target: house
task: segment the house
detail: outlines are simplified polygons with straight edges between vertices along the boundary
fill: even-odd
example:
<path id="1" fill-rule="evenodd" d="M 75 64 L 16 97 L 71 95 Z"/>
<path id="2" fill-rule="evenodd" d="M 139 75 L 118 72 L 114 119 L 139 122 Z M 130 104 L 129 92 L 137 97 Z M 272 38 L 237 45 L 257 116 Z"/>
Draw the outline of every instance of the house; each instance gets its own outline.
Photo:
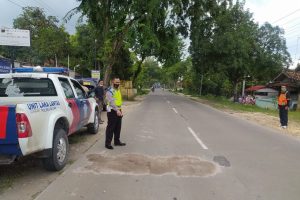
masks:
<path id="1" fill-rule="evenodd" d="M 285 86 L 286 86 L 291 96 L 291 108 L 296 109 L 298 104 L 299 105 L 300 105 L 300 75 L 300 71 L 291 70 L 287 69 L 284 69 L 273 81 L 268 84 L 268 87 L 270 87 L 277 90 L 278 91 L 280 91 L 280 87 L 284 85 Z M 297 107 L 300 109 L 300 106 Z"/>
<path id="2" fill-rule="evenodd" d="M 274 109 L 274 111 L 277 107 L 276 98 L 278 94 L 278 91 L 272 88 L 268 87 L 264 85 L 256 85 L 250 87 L 245 90 L 247 95 L 254 96 L 255 101 L 255 105 L 259 107 L 269 109 Z"/>
<path id="3" fill-rule="evenodd" d="M 272 88 L 266 87 L 268 86 L 260 85 L 255 85 L 257 86 L 252 86 L 246 89 L 246 94 L 249 94 L 253 96 L 257 99 L 258 98 L 262 99 L 269 98 L 273 98 L 277 96 L 278 95 L 278 91 Z"/>

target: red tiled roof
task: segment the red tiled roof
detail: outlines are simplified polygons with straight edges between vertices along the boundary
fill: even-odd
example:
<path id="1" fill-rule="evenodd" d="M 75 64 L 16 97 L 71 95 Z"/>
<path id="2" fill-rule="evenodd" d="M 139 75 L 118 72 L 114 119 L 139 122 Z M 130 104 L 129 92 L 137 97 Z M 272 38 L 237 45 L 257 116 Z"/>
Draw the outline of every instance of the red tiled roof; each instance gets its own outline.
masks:
<path id="1" fill-rule="evenodd" d="M 287 71 L 283 72 L 288 78 L 293 79 L 297 81 L 300 81 L 300 72 L 290 71 Z"/>
<path id="2" fill-rule="evenodd" d="M 266 88 L 266 86 L 260 85 L 255 85 L 257 86 L 252 86 L 246 89 L 246 91 L 256 91 L 260 89 Z"/>

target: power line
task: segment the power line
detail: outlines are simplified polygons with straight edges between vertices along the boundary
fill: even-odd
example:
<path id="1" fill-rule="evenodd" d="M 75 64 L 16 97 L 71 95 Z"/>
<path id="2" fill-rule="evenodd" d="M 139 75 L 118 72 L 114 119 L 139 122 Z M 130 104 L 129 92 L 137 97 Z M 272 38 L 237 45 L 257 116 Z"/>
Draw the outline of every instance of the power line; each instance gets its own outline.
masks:
<path id="1" fill-rule="evenodd" d="M 60 18 L 61 18 L 59 14 L 53 9 L 47 5 L 45 4 L 44 3 L 44 2 L 36 0 L 31 0 L 33 1 L 37 4 L 43 8 L 44 8 L 51 14 L 52 13 L 56 16 Z"/>
<path id="2" fill-rule="evenodd" d="M 53 14 L 59 18 L 60 18 L 60 22 L 61 20 L 63 24 L 76 27 L 77 26 L 69 21 L 67 22 L 69 23 L 64 23 L 63 16 L 54 9 L 47 3 L 41 0 L 31 0 L 37 3 L 44 8 L 48 10 L 50 15 Z"/>
<path id="3" fill-rule="evenodd" d="M 299 21 L 296 25 L 295 23 L 293 26 L 291 26 L 284 29 L 289 31 L 286 32 L 288 32 L 294 29 L 294 28 L 299 26 L 300 25 Z"/>
<path id="4" fill-rule="evenodd" d="M 300 11 L 300 9 L 298 9 L 288 14 L 287 15 L 280 18 L 272 23 L 273 24 L 278 22 L 281 21 L 281 20 L 286 18 L 294 14 L 299 11 Z"/>
<path id="5" fill-rule="evenodd" d="M 299 18 L 300 17 L 295 17 L 297 18 L 294 18 L 291 20 L 285 22 L 281 24 L 280 23 L 277 25 L 281 26 L 289 24 L 292 22 L 294 22 L 298 20 Z"/>
<path id="6" fill-rule="evenodd" d="M 56 11 L 50 6 L 46 3 L 42 1 L 34 0 L 31 1 L 31 3 L 27 1 L 26 3 L 26 0 L 24 4 L 23 0 L 17 0 L 19 1 L 18 3 L 12 0 L 6 0 L 9 2 L 23 9 L 25 7 L 28 5 L 28 6 L 32 5 L 33 2 L 35 2 L 35 4 L 39 7 L 47 9 L 47 10 L 51 16 L 51 14 L 53 14 L 59 18 L 60 18 L 60 22 L 61 20 L 65 26 L 74 27 L 78 26 L 76 25 L 69 20 L 67 23 L 63 22 L 63 18 L 62 15 L 58 15 L 60 14 Z M 20 2 L 26 6 L 22 6 L 19 2 Z"/>
<path id="7" fill-rule="evenodd" d="M 294 36 L 295 34 L 299 34 L 300 31 L 300 27 L 298 27 L 293 30 L 291 30 L 285 33 L 285 37 L 290 38 Z"/>
<path id="8" fill-rule="evenodd" d="M 294 32 L 290 32 L 290 33 L 284 35 L 284 37 L 288 38 L 289 39 L 294 37 L 295 36 L 300 34 L 300 29 L 296 30 Z"/>
<path id="9" fill-rule="evenodd" d="M 6 0 L 9 1 L 11 3 L 20 7 L 22 8 L 24 7 L 18 4 L 19 3 L 14 2 L 11 0 Z"/>
<path id="10" fill-rule="evenodd" d="M 50 5 L 45 2 L 41 0 L 39 1 L 47 7 L 54 12 L 58 14 L 55 9 L 53 9 Z M 37 0 L 35 0 L 35 1 L 36 1 Z"/>
<path id="11" fill-rule="evenodd" d="M 285 34 L 287 35 L 291 34 L 296 31 L 299 30 L 300 30 L 299 27 L 300 29 L 300 23 L 298 24 L 296 24 L 296 25 L 289 28 L 285 28 L 284 31 Z"/>

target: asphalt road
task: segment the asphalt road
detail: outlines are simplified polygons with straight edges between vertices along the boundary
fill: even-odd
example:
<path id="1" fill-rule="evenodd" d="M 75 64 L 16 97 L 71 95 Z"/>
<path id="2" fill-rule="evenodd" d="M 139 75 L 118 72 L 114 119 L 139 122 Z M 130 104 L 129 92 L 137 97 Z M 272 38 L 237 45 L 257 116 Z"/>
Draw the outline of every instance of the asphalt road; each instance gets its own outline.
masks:
<path id="1" fill-rule="evenodd" d="M 124 116 L 121 138 L 128 145 L 124 147 L 117 147 L 113 150 L 105 150 L 104 145 L 104 137 L 97 143 L 60 176 L 54 181 L 36 199 L 44 200 L 61 199 L 65 200 L 72 199 L 130 200 L 243 200 L 300 200 L 300 142 L 296 139 L 279 133 L 274 130 L 243 120 L 180 96 L 164 91 L 157 90 L 147 96 L 145 100 L 128 115 Z"/>

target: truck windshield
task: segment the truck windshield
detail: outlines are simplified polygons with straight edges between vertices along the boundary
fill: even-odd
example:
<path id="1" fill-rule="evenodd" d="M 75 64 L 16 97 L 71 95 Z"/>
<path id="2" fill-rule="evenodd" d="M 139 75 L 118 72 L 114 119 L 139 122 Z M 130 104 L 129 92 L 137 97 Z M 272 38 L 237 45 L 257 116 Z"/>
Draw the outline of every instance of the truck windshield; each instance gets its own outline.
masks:
<path id="1" fill-rule="evenodd" d="M 46 78 L 25 78 L 21 77 L 23 78 L 0 78 L 0 97 L 14 97 L 35 96 L 57 96 L 57 92 L 56 91 L 53 83 L 50 79 Z"/>

